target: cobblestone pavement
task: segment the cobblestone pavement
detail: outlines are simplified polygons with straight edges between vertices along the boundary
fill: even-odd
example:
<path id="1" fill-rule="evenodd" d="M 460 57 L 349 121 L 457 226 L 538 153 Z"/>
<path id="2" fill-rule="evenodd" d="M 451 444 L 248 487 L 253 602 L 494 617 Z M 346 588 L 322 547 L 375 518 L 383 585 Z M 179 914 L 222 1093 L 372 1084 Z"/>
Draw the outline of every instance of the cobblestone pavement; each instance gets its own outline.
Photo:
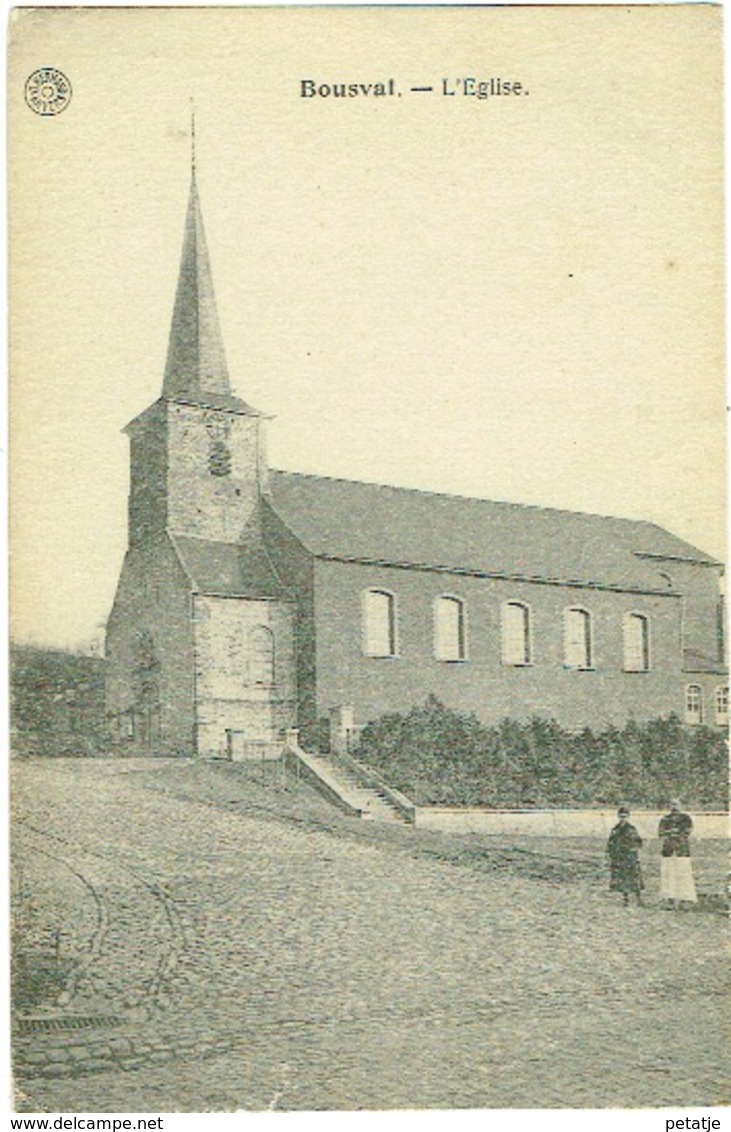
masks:
<path id="1" fill-rule="evenodd" d="M 726 922 L 723 916 L 619 907 L 597 869 L 577 867 L 560 885 L 511 867 L 471 868 L 414 851 L 419 832 L 405 828 L 384 835 L 341 817 L 331 831 L 313 819 L 294 822 L 225 808 L 225 795 L 203 803 L 181 787 L 186 768 L 133 761 L 21 761 L 14 765 L 15 860 L 39 895 L 54 868 L 76 878 L 64 888 L 65 938 L 77 972 L 62 995 L 35 1012 L 58 1026 L 75 1017 L 80 1029 L 20 1034 L 15 1042 L 19 1110 L 76 1112 L 431 1107 L 629 1107 L 720 1104 L 728 1100 L 724 1022 Z M 108 1016 L 109 1024 L 81 1025 L 90 1013 Z M 481 853 L 488 862 L 493 840 L 483 839 Z M 198 768 L 196 782 L 217 770 Z M 46 919 L 57 914 L 46 899 Z"/>

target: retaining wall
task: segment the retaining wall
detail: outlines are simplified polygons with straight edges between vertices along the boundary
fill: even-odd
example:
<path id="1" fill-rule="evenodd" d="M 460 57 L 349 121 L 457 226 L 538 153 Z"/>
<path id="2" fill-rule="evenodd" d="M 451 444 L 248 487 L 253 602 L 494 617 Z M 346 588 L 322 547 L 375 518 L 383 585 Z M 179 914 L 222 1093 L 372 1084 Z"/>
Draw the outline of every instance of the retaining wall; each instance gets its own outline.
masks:
<path id="1" fill-rule="evenodd" d="M 521 811 L 473 809 L 438 807 L 416 807 L 414 824 L 418 827 L 439 829 L 448 832 L 538 836 L 579 837 L 593 836 L 606 838 L 618 819 L 616 809 L 596 810 L 541 810 Z M 723 839 L 729 836 L 729 814 L 721 812 L 692 813 L 693 836 L 700 839 L 706 838 Z M 656 838 L 659 820 L 666 811 L 636 810 L 631 813 L 630 820 L 644 839 Z"/>

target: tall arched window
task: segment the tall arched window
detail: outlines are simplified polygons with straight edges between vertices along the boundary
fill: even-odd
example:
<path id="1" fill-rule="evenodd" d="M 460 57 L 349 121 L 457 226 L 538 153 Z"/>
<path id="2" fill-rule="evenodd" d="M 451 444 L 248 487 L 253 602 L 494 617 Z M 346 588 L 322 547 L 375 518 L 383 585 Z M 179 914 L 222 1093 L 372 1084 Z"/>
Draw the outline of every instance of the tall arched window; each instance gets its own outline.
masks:
<path id="1" fill-rule="evenodd" d="M 648 671 L 650 666 L 649 620 L 645 615 L 637 613 L 628 613 L 624 615 L 623 622 L 624 670 L 630 672 Z"/>
<path id="2" fill-rule="evenodd" d="M 718 686 L 715 692 L 715 708 L 716 724 L 720 726 L 726 726 L 728 723 L 728 714 L 729 690 L 728 686 Z"/>
<path id="3" fill-rule="evenodd" d="M 703 703 L 702 690 L 700 686 L 692 684 L 687 686 L 686 691 L 685 722 L 689 724 L 699 724 L 703 722 Z"/>
<path id="4" fill-rule="evenodd" d="M 567 668 L 581 669 L 585 670 L 591 668 L 593 663 L 592 652 L 592 634 L 591 615 L 587 610 L 580 608 L 570 608 L 564 612 L 564 663 Z"/>
<path id="5" fill-rule="evenodd" d="M 363 598 L 363 647 L 366 655 L 374 657 L 390 657 L 396 655 L 396 612 L 394 595 L 387 591 L 374 589 L 365 591 Z"/>
<path id="6" fill-rule="evenodd" d="M 453 596 L 446 595 L 436 598 L 434 605 L 434 641 L 436 658 L 445 661 L 460 661 L 466 658 L 465 606 L 462 600 Z"/>
<path id="7" fill-rule="evenodd" d="M 271 630 L 265 626 L 256 626 L 250 631 L 248 639 L 248 669 L 249 683 L 262 686 L 270 686 L 274 684 L 274 639 Z"/>
<path id="8" fill-rule="evenodd" d="M 531 630 L 530 621 L 530 610 L 528 606 L 522 603 L 514 602 L 505 602 L 502 607 L 502 661 L 504 665 L 521 666 L 532 664 Z"/>

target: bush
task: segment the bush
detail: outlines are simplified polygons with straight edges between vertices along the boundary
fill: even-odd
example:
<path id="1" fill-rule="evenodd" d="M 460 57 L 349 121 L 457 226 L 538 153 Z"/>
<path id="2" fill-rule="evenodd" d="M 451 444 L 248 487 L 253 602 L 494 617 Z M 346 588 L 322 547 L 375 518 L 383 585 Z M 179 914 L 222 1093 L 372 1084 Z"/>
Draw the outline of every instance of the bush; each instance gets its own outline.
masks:
<path id="1" fill-rule="evenodd" d="M 12 747 L 14 755 L 91 755 L 105 749 L 106 738 L 104 694 L 104 662 L 100 657 L 80 655 L 67 650 L 14 645 L 10 651 L 10 674 Z"/>
<path id="2" fill-rule="evenodd" d="M 686 806 L 726 809 L 727 754 L 722 735 L 708 728 L 685 728 L 675 715 L 640 725 L 631 721 L 621 730 L 613 727 L 596 734 L 588 727 L 579 734 L 562 729 L 555 721 L 536 718 L 524 723 L 506 719 L 497 726 L 482 725 L 475 715 L 451 710 L 433 696 L 404 714 L 388 714 L 367 725 L 361 733 L 355 756 L 383 774 L 390 783 L 420 805 L 483 806 L 496 808 L 613 806 L 622 801 L 662 809 L 672 796 L 679 795 Z"/>

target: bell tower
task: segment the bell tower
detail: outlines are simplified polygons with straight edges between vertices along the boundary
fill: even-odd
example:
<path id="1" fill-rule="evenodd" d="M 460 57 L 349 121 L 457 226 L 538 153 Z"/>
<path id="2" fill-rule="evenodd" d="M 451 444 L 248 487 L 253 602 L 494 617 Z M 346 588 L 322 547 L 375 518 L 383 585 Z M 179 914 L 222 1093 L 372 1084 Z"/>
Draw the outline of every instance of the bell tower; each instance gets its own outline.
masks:
<path id="1" fill-rule="evenodd" d="M 131 485 L 129 505 L 129 535 L 131 547 L 166 532 L 218 542 L 237 543 L 267 487 L 263 415 L 231 393 L 229 375 L 220 328 L 196 177 L 194 152 L 179 274 L 172 318 L 161 397 L 126 427 L 131 443 Z"/>
<path id="2" fill-rule="evenodd" d="M 126 427 L 131 447 L 131 483 L 129 499 L 129 543 L 107 629 L 107 709 L 117 741 L 127 749 L 142 752 L 188 752 L 234 758 L 276 749 L 275 736 L 293 724 L 296 711 L 296 669 L 293 601 L 270 557 L 263 532 L 261 500 L 268 490 L 263 438 L 265 416 L 232 393 L 217 310 L 193 155 L 181 258 L 160 397 Z"/>

